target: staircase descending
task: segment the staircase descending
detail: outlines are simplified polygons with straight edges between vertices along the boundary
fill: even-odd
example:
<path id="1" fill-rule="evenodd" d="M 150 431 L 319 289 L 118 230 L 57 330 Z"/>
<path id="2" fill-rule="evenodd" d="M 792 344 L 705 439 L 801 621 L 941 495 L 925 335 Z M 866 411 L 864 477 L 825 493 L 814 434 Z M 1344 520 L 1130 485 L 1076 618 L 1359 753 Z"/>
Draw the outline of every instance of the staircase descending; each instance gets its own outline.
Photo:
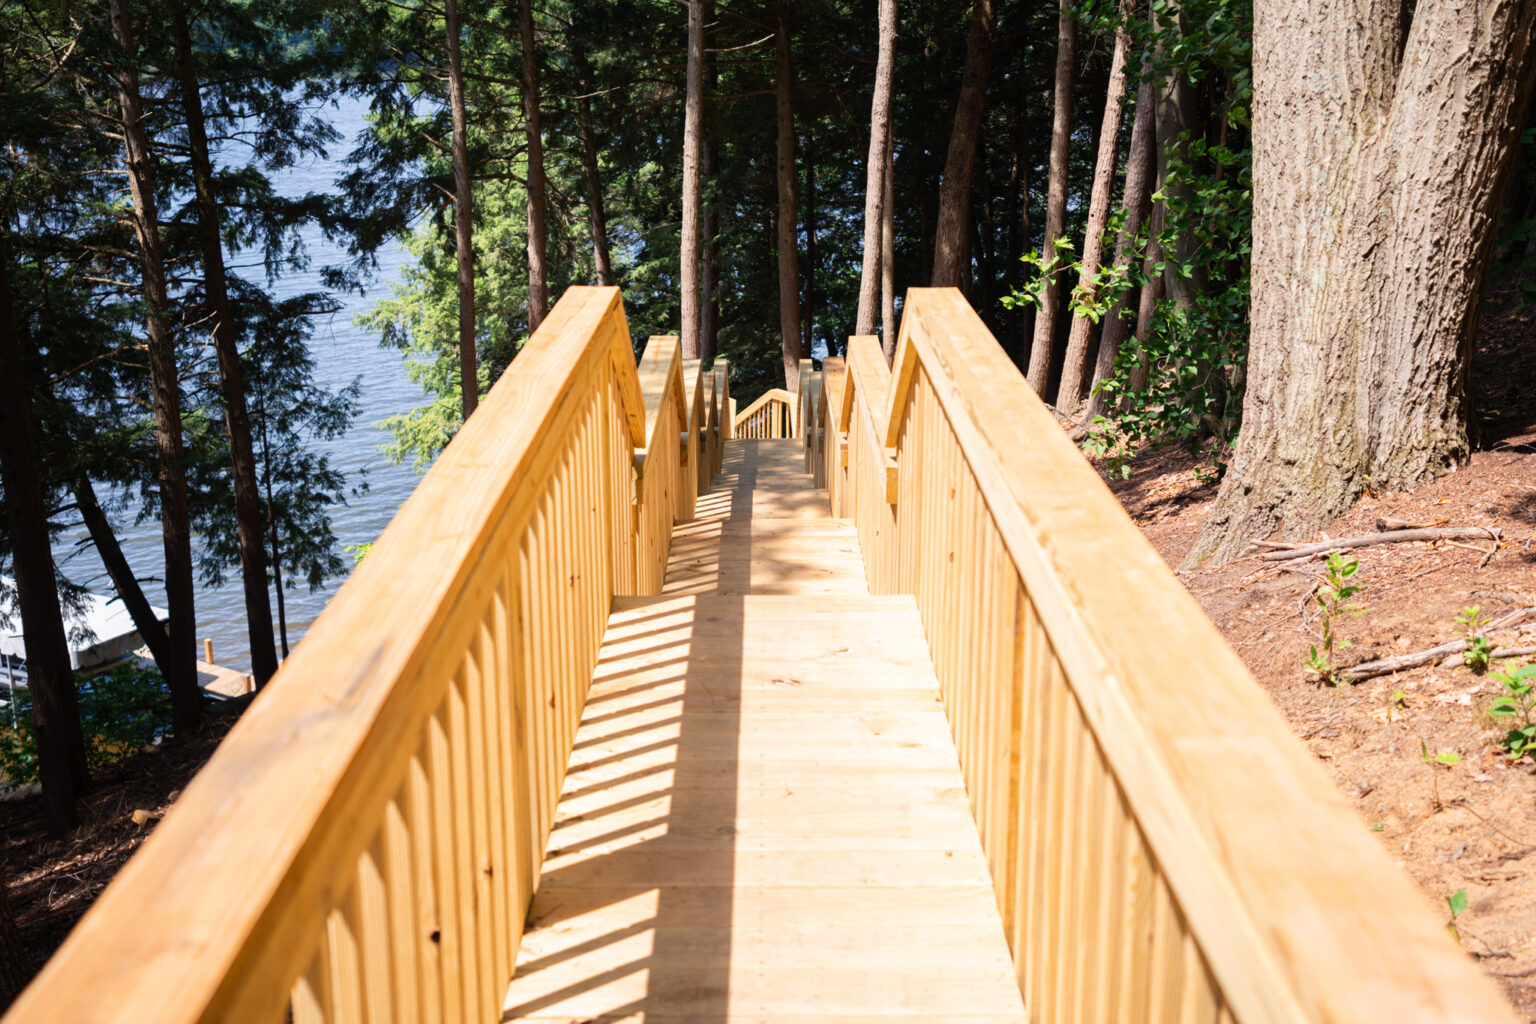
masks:
<path id="1" fill-rule="evenodd" d="M 550 1022 L 681 1019 L 719 1021 L 901 1020 L 1023 1021 L 1019 990 L 915 603 L 910 596 L 869 596 L 852 521 L 829 518 L 826 491 L 814 487 L 797 440 L 726 441 L 723 470 L 692 521 L 677 525 L 662 598 L 620 598 L 609 621 L 506 1005 L 507 1020 Z"/>
<path id="2" fill-rule="evenodd" d="M 1066 1024 L 1514 1024 L 1514 1012 L 1461 949 L 1087 463 L 956 289 L 909 291 L 893 365 L 873 337 L 850 338 L 846 358 L 800 363 L 796 392 L 768 391 L 737 414 L 727 365 L 685 360 L 677 337 L 651 337 L 637 363 L 617 288 L 570 288 L 210 760 L 3 1020 L 5 1024 L 484 1024 L 528 1022 Z"/>

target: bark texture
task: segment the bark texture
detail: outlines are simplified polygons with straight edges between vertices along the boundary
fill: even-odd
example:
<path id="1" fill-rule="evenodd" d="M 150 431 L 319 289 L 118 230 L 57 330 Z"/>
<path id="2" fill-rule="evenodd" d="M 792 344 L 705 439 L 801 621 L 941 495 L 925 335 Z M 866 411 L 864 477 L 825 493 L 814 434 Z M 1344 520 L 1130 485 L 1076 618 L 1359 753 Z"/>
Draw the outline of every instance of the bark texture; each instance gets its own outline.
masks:
<path id="1" fill-rule="evenodd" d="M 170 617 L 169 639 L 172 656 L 169 666 L 162 668 L 171 694 L 174 727 L 179 733 L 193 730 L 201 719 L 201 695 L 196 681 L 195 614 L 192 560 L 182 432 L 179 383 L 174 340 L 169 320 L 166 272 L 160 238 L 153 169 L 136 73 L 127 64 L 116 70 L 134 222 L 140 253 L 144 297 L 148 308 L 147 327 L 157 452 L 157 477 L 161 515 L 167 604 Z M 128 0 L 110 0 L 109 8 L 114 37 L 125 56 L 135 53 Z"/>
<path id="2" fill-rule="evenodd" d="M 798 392 L 798 370 L 803 351 L 800 338 L 799 284 L 794 160 L 793 79 L 790 51 L 788 2 L 779 5 L 776 29 L 777 190 L 777 242 L 782 355 L 787 390 Z"/>
<path id="3" fill-rule="evenodd" d="M 700 276 L 700 216 L 701 194 L 700 177 L 703 104 L 703 0 L 689 0 L 688 37 L 682 183 L 682 219 L 680 245 L 681 317 L 681 344 L 683 359 L 694 359 L 700 356 L 701 299 Z"/>
<path id="4" fill-rule="evenodd" d="M 462 416 L 466 421 L 476 408 L 478 401 L 474 257 L 473 250 L 473 196 L 468 161 L 466 98 L 464 92 L 460 36 L 461 28 L 457 0 L 446 0 L 445 15 L 450 107 L 452 122 L 451 154 L 455 193 L 455 226 L 458 298 L 458 319 Z"/>
<path id="5" fill-rule="evenodd" d="M 530 0 L 520 0 L 519 17 L 522 46 L 521 84 L 526 133 L 527 163 L 527 213 L 529 281 L 529 330 L 535 331 L 549 313 L 549 296 L 547 271 L 546 180 L 542 143 L 541 108 L 534 27 Z"/>
<path id="6" fill-rule="evenodd" d="M 892 146 L 888 145 L 886 170 L 884 176 L 884 200 L 881 227 L 881 316 L 882 348 L 888 363 L 893 362 L 897 340 L 897 328 L 895 310 L 894 245 L 894 172 Z"/>
<path id="7" fill-rule="evenodd" d="M 12 568 L 24 640 L 47 828 L 55 836 L 63 835 L 77 824 L 75 801 L 78 788 L 87 782 L 74 681 L 49 540 L 35 421 L 31 411 L 22 346 L 16 327 L 6 259 L 0 257 L 0 475 L 12 547 Z"/>
<path id="8" fill-rule="evenodd" d="M 936 287 L 961 286 L 964 251 L 969 233 L 971 183 L 993 47 L 995 43 L 997 14 L 995 0 L 975 0 L 968 37 L 966 60 L 940 189 L 931 284 Z"/>
<path id="9" fill-rule="evenodd" d="M 1256 537 L 1303 537 L 1346 509 L 1368 483 L 1387 489 L 1411 488 L 1464 462 L 1468 456 L 1468 378 L 1479 293 L 1492 240 L 1496 202 L 1531 86 L 1536 0 L 1468 0 L 1462 4 L 1419 3 L 1404 43 L 1397 2 L 1362 0 L 1322 8 L 1263 0 L 1254 7 L 1254 227 L 1252 328 L 1243 426 L 1230 470 L 1190 561 L 1234 558 Z"/>
<path id="10" fill-rule="evenodd" d="M 237 539 L 254 683 L 259 690 L 276 672 L 277 664 L 264 543 L 262 504 L 258 488 L 245 387 L 221 244 L 221 213 L 214 193 L 213 172 L 198 75 L 185 3 L 178 3 L 174 9 L 173 26 L 190 161 L 193 170 L 198 234 L 203 266 L 204 290 L 218 364 L 230 453 Z"/>
<path id="11" fill-rule="evenodd" d="M 615 284 L 606 227 L 606 214 L 598 156 L 592 130 L 590 102 L 582 97 L 577 104 L 577 121 L 582 149 L 582 162 L 584 181 L 587 189 L 589 218 L 593 241 L 595 270 L 599 286 L 611 286 Z"/>
<path id="12" fill-rule="evenodd" d="M 896 0 L 879 0 L 878 49 L 870 126 L 870 138 L 867 159 L 862 268 L 855 331 L 859 335 L 874 334 L 880 296 L 883 243 L 882 237 L 888 190 L 886 183 L 890 163 L 891 131 L 891 104 L 894 56 L 897 28 Z"/>
<path id="13" fill-rule="evenodd" d="M 1151 186 L 1154 170 L 1154 91 L 1150 80 L 1144 80 L 1139 88 L 1130 141 L 1122 206 L 1125 213 L 1125 222 L 1117 239 L 1113 266 L 1119 271 L 1127 271 L 1135 255 L 1137 235 L 1150 206 Z M 1112 372 L 1127 333 L 1126 296 L 1122 295 L 1105 314 L 1096 359 L 1092 385 L 1082 416 L 1085 423 L 1102 414 L 1106 407 L 1104 396 L 1097 389 Z"/>
<path id="14" fill-rule="evenodd" d="M 1130 43 L 1129 35 L 1123 24 L 1116 32 L 1090 195 L 1090 204 L 1082 253 L 1079 288 L 1085 288 L 1098 274 L 1102 257 L 1102 245 L 1109 214 L 1124 102 L 1127 91 L 1125 65 Z M 1077 414 L 1082 404 L 1083 388 L 1088 378 L 1088 367 L 1095 323 L 1089 317 L 1077 312 L 1072 318 L 1056 405 L 1061 414 L 1071 417 Z"/>
<path id="15" fill-rule="evenodd" d="M 1075 25 L 1070 0 L 1061 0 L 1058 17 L 1058 39 L 1053 98 L 1053 123 L 1047 189 L 1047 202 L 1041 258 L 1049 265 L 1055 255 L 1055 241 L 1064 234 L 1065 224 L 1067 176 L 1072 114 L 1073 67 L 1075 46 Z M 1061 297 L 1062 272 L 1051 274 L 1036 313 L 1027 378 L 1036 393 L 1045 399 L 1049 383 Z"/>

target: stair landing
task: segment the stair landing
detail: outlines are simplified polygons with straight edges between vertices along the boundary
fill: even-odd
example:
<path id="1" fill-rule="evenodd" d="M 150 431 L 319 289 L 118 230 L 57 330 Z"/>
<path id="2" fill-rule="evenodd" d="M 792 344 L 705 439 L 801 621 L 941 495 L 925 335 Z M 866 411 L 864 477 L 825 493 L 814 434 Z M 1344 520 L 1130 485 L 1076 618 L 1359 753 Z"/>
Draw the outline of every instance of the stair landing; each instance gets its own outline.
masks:
<path id="1" fill-rule="evenodd" d="M 730 441 L 715 490 L 700 499 L 697 518 L 677 528 L 664 596 L 616 600 L 564 788 L 503 1020 L 550 1022 L 918 1021 L 960 1024 L 1024 1020 L 1018 990 L 915 605 L 909 597 L 869 597 L 851 523 L 827 518 L 825 496 L 801 469 L 799 441 Z"/>

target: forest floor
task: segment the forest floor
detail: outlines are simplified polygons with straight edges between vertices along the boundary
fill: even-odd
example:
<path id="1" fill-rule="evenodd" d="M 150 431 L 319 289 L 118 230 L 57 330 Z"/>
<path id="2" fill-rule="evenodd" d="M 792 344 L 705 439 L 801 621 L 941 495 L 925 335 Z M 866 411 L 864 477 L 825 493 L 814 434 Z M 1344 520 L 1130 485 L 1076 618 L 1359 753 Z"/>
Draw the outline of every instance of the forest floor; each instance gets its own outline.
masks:
<path id="1" fill-rule="evenodd" d="M 142 751 L 96 773 L 92 791 L 78 804 L 82 824 L 65 839 L 51 839 L 46 835 L 41 798 L 34 793 L 0 800 L 0 858 L 5 864 L 10 900 L 34 971 L 40 969 L 111 879 L 141 844 L 197 770 L 206 762 L 236 719 L 236 715 L 210 716 L 193 736 Z"/>
<path id="2" fill-rule="evenodd" d="M 1318 609 L 1311 597 L 1325 572 L 1322 559 L 1273 562 L 1254 554 L 1226 565 L 1177 573 L 1289 721 L 1395 860 L 1414 876 L 1431 911 L 1449 921 L 1448 897 L 1464 888 L 1469 902 L 1456 922 L 1463 946 L 1500 985 L 1524 1017 L 1536 1023 L 1536 767 L 1528 757 L 1512 764 L 1498 742 L 1508 728 L 1486 713 L 1501 684 L 1454 660 L 1334 687 L 1322 685 L 1304 663 L 1319 635 Z M 1362 589 L 1353 600 L 1367 609 L 1337 627 L 1354 644 L 1335 659 L 1341 665 L 1414 652 L 1462 638 L 1455 616 L 1474 604 L 1488 617 L 1536 605 L 1536 308 L 1506 304 L 1488 311 L 1479 334 L 1477 407 L 1483 411 L 1482 437 L 1469 465 L 1412 493 L 1369 493 L 1326 531 L 1331 540 L 1375 533 L 1377 519 L 1497 528 L 1503 539 L 1489 557 L 1490 541 L 1395 543 L 1356 548 Z M 1109 484 L 1158 552 L 1176 570 L 1192 546 L 1216 495 L 1216 486 L 1201 483 L 1198 463 L 1181 449 L 1171 448 L 1142 455 L 1128 480 Z M 1536 645 L 1536 620 L 1493 635 L 1498 644 L 1523 647 Z M 1433 761 L 1441 753 L 1460 755 L 1453 765 Z M 1501 666 L 1506 669 L 1536 658 L 1518 658 Z"/>

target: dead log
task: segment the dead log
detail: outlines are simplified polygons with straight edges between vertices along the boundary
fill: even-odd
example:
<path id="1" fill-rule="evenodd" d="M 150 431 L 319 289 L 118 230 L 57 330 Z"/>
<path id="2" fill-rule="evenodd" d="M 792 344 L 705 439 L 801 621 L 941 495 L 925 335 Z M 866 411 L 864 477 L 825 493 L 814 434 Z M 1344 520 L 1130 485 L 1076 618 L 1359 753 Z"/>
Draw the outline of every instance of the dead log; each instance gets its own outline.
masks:
<path id="1" fill-rule="evenodd" d="M 1336 551 L 1379 544 L 1415 541 L 1456 540 L 1481 539 L 1498 541 L 1501 531 L 1491 527 L 1447 527 L 1390 531 L 1317 543 L 1291 549 L 1269 552 L 1260 557 L 1267 561 L 1279 561 L 1320 556 L 1330 554 Z"/>
<path id="2" fill-rule="evenodd" d="M 1469 645 L 1468 640 L 1457 640 L 1416 652 L 1365 662 L 1339 670 L 1340 677 L 1356 681 L 1422 666 L 1466 651 Z M 1480 632 L 1479 636 L 1514 626 L 1536 615 L 1536 606 L 1511 610 L 1491 620 Z M 1499 648 L 1490 653 L 1491 658 L 1516 657 L 1536 653 L 1536 648 Z"/>

